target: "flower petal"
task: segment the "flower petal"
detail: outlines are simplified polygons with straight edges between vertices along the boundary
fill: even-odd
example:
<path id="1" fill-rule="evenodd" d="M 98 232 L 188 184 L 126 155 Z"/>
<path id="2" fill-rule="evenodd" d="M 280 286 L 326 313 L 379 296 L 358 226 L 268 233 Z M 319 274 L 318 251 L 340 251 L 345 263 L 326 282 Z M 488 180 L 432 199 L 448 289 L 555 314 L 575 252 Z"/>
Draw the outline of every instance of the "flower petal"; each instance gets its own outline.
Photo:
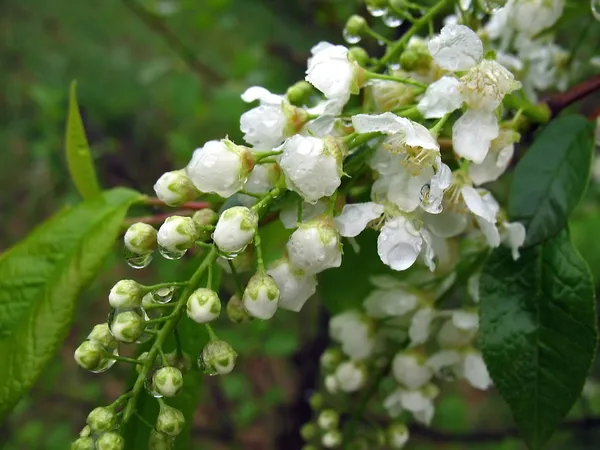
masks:
<path id="1" fill-rule="evenodd" d="M 496 215 L 499 208 L 497 203 L 489 193 L 483 189 L 477 190 L 470 186 L 463 186 L 461 190 L 461 194 L 468 209 L 477 216 L 492 224 L 496 222 Z"/>
<path id="2" fill-rule="evenodd" d="M 384 206 L 373 202 L 364 202 L 366 203 L 348 204 L 345 205 L 340 215 L 334 218 L 334 220 L 340 232 L 340 235 L 346 237 L 354 237 L 361 233 L 367 226 L 369 222 L 376 219 L 382 215 L 384 211 Z"/>
<path id="3" fill-rule="evenodd" d="M 515 261 L 520 257 L 519 249 L 524 243 L 526 236 L 526 230 L 522 223 L 516 222 L 509 223 L 507 222 L 502 224 L 505 233 L 504 234 L 503 239 L 508 246 L 512 249 L 512 256 Z"/>
<path id="4" fill-rule="evenodd" d="M 466 70 L 472 67 L 480 61 L 483 57 L 483 44 L 475 32 L 469 28 L 463 25 L 445 25 L 439 34 L 428 42 L 428 48 L 431 55 L 439 66 L 443 69 L 456 72 Z"/>
<path id="5" fill-rule="evenodd" d="M 382 229 L 378 239 L 378 253 L 383 263 L 389 266 L 394 270 L 402 271 L 407 269 L 413 265 L 421 251 L 422 245 L 422 237 L 410 222 L 403 217 L 398 217 L 386 222 Z"/>
<path id="6" fill-rule="evenodd" d="M 463 97 L 459 90 L 460 81 L 453 77 L 445 76 L 429 85 L 423 97 L 418 104 L 417 108 L 425 118 L 441 118 L 446 114 L 451 112 L 459 108 L 463 102 Z"/>
<path id="7" fill-rule="evenodd" d="M 283 96 L 272 93 L 263 87 L 257 86 L 252 86 L 245 91 L 241 96 L 242 100 L 247 103 L 253 102 L 259 100 L 261 104 L 269 104 L 276 105 L 280 106 L 284 98 Z"/>
<path id="8" fill-rule="evenodd" d="M 386 112 L 384 113 L 375 115 L 367 114 L 358 114 L 352 117 L 352 123 L 355 131 L 359 133 L 380 132 L 388 133 L 392 134 L 400 132 L 410 127 L 410 120 L 405 118 L 400 117 L 390 112 Z"/>
<path id="9" fill-rule="evenodd" d="M 466 380 L 474 387 L 481 390 L 486 390 L 493 384 L 491 379 L 484 361 L 480 353 L 476 352 L 468 352 L 464 359 L 463 375 Z"/>
<path id="10" fill-rule="evenodd" d="M 470 160 L 478 164 L 483 162 L 489 150 L 492 140 L 498 136 L 499 132 L 499 126 L 494 112 L 483 110 L 476 110 L 470 109 L 457 120 L 453 127 L 453 147 L 457 155 Z"/>

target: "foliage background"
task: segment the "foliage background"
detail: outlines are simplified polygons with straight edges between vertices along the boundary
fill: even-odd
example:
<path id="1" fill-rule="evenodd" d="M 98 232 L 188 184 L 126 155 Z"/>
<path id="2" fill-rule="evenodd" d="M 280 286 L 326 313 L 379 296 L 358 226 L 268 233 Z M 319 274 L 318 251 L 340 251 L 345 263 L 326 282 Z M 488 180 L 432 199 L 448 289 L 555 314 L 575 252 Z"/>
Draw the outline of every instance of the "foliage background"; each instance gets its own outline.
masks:
<path id="1" fill-rule="evenodd" d="M 160 173 L 185 164 L 194 148 L 206 141 L 224 136 L 240 141 L 239 116 L 247 108 L 239 97 L 248 85 L 262 85 L 277 93 L 302 77 L 310 47 L 320 40 L 339 42 L 345 18 L 364 7 L 359 0 L 310 0 L 306 1 L 248 0 L 145 0 L 137 2 L 150 10 L 164 12 L 163 23 L 175 34 L 195 61 L 192 69 L 163 39 L 128 8 L 126 0 L 99 0 L 90 3 L 67 0 L 5 0 L 0 3 L 0 188 L 0 251 L 6 249 L 53 212 L 76 198 L 63 157 L 63 139 L 69 81 L 76 78 L 87 133 L 105 187 L 124 185 L 149 193 Z M 297 427 L 308 419 L 305 387 L 310 387 L 315 347 L 323 346 L 323 313 L 314 299 L 300 315 L 281 313 L 271 322 L 225 328 L 224 321 L 219 332 L 242 356 L 239 368 L 226 378 L 205 378 L 201 403 L 194 419 L 194 448 L 221 449 L 299 448 Z M 107 293 L 115 280 L 139 275 L 125 265 L 117 247 L 101 276 L 81 298 L 71 335 L 30 394 L 21 402 L 0 430 L 0 449 L 65 450 L 83 424 L 88 411 L 113 399 L 124 390 L 128 367 L 117 366 L 101 376 L 85 373 L 72 360 L 73 351 L 95 323 L 103 321 L 108 310 Z M 417 430 L 411 449 L 522 449 L 522 444 L 509 436 L 513 432 L 508 409 L 495 394 L 484 396 L 463 386 L 449 387 L 439 404 L 433 427 L 440 433 Z M 600 219 L 598 183 L 592 185 L 572 224 L 572 236 L 600 281 Z M 582 426 L 573 431 L 557 433 L 548 447 L 556 449 L 592 449 L 600 434 L 593 426 Z M 588 391 L 598 393 L 577 404 L 571 414 L 573 418 L 600 415 L 600 389 L 591 384 Z M 169 280 L 179 265 L 159 259 L 143 273 L 147 280 Z M 479 437 L 468 435 L 472 429 L 510 430 Z M 586 42 L 583 51 L 594 52 L 593 43 Z M 458 432 L 461 442 L 451 442 Z"/>

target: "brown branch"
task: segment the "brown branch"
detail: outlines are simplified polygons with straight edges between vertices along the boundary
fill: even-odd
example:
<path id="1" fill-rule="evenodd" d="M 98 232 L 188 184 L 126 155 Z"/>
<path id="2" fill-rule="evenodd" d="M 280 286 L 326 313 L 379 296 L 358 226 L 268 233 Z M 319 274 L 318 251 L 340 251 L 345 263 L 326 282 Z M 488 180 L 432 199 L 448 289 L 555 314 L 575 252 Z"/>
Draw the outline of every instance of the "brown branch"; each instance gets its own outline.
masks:
<path id="1" fill-rule="evenodd" d="M 195 211 L 188 209 L 183 210 L 178 210 L 171 213 L 166 213 L 144 216 L 134 217 L 128 218 L 123 221 L 123 226 L 129 226 L 135 223 L 141 222 L 148 224 L 160 224 L 164 222 L 168 218 L 174 215 L 185 216 L 191 215 Z"/>
<path id="2" fill-rule="evenodd" d="M 173 51 L 179 55 L 186 63 L 200 78 L 205 80 L 212 84 L 220 84 L 227 80 L 207 64 L 198 59 L 196 53 L 185 44 L 166 24 L 161 18 L 137 3 L 137 0 L 122 0 L 125 6 L 134 14 L 151 30 L 161 37 Z"/>
<path id="3" fill-rule="evenodd" d="M 562 111 L 572 104 L 593 93 L 600 90 L 600 74 L 597 75 L 582 82 L 572 87 L 566 91 L 551 96 L 544 100 L 544 102 L 551 110 L 552 117 L 554 117 Z"/>
<path id="4" fill-rule="evenodd" d="M 180 205 L 183 209 L 198 210 L 209 208 L 212 206 L 211 203 L 207 202 L 197 201 L 189 202 Z M 168 207 L 169 206 L 159 199 L 155 197 L 147 197 L 144 202 L 148 205 Z"/>

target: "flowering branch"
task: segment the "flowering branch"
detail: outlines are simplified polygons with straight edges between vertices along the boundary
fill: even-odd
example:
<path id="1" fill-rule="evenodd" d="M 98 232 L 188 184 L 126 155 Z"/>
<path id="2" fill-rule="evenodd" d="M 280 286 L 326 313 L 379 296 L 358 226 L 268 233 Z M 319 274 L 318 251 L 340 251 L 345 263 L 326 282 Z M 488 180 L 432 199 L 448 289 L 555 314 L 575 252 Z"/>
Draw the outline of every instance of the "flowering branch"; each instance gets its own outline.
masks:
<path id="1" fill-rule="evenodd" d="M 600 73 L 572 87 L 566 91 L 554 95 L 547 98 L 544 102 L 549 108 L 553 117 L 558 115 L 562 111 L 572 104 L 595 92 L 600 90 Z"/>

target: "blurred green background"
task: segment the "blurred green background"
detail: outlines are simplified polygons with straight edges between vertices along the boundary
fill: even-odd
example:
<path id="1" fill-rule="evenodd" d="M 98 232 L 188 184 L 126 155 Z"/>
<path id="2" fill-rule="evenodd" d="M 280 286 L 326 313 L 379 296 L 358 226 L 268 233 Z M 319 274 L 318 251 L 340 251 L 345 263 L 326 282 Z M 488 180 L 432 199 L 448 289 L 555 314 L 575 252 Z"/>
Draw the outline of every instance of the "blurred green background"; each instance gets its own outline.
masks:
<path id="1" fill-rule="evenodd" d="M 63 142 L 69 81 L 78 79 L 79 101 L 88 135 L 104 187 L 126 185 L 150 194 L 154 182 L 163 172 L 185 165 L 194 149 L 207 140 L 227 136 L 240 142 L 239 116 L 246 108 L 239 95 L 250 85 L 262 85 L 275 92 L 284 92 L 287 86 L 302 78 L 309 49 L 321 39 L 339 42 L 345 18 L 363 8 L 361 0 L 138 0 L 97 0 L 89 3 L 70 0 L 5 0 L 0 3 L 0 197 L 0 251 L 9 247 L 62 205 L 78 198 L 70 182 L 63 154 Z M 299 449 L 295 432 L 306 417 L 302 350 L 314 341 L 319 305 L 315 301 L 299 315 L 279 313 L 274 321 L 224 329 L 220 333 L 242 356 L 238 369 L 228 377 L 206 379 L 194 423 L 194 448 L 219 449 Z M 0 428 L 0 448 L 10 450 L 24 449 L 65 450 L 83 425 L 88 412 L 97 405 L 106 404 L 126 389 L 127 368 L 119 365 L 103 375 L 88 374 L 78 368 L 72 358 L 73 351 L 95 323 L 104 321 L 108 310 L 106 295 L 115 280 L 140 276 L 125 265 L 117 249 L 100 277 L 81 299 L 72 333 L 34 388 Z M 494 432 L 477 439 L 456 441 L 456 435 L 474 429 L 513 430 L 508 410 L 494 393 L 485 396 L 461 386 L 451 386 L 440 401 L 433 427 L 440 432 L 418 431 L 410 448 L 515 450 L 524 448 L 517 439 Z M 573 225 L 573 234 L 596 273 L 600 268 L 600 240 L 589 238 L 600 230 L 596 187 L 592 188 Z M 598 449 L 599 432 L 581 426 L 574 431 L 556 433 L 549 449 Z M 158 259 L 144 274 L 145 280 L 169 280 L 178 264 Z M 590 384 L 591 398 L 575 406 L 572 416 L 600 415 L 599 389 Z"/>

